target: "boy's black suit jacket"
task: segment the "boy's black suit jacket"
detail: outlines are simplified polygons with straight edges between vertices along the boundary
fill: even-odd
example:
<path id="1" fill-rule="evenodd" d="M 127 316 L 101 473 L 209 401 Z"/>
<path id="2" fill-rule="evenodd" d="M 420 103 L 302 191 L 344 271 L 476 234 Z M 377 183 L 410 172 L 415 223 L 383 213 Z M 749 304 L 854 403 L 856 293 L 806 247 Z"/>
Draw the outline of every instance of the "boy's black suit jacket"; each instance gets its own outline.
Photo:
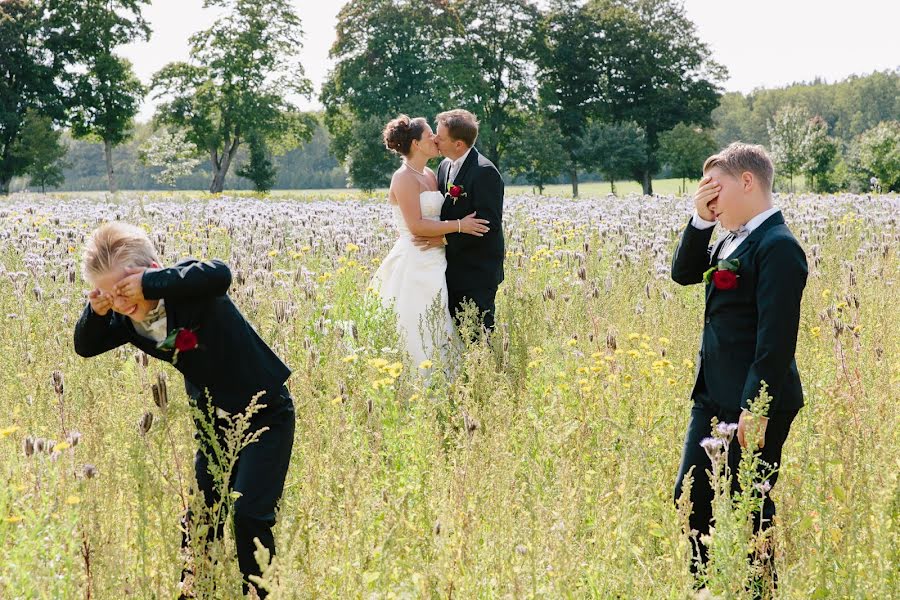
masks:
<path id="1" fill-rule="evenodd" d="M 449 290 L 459 291 L 497 287 L 504 279 L 503 263 L 505 252 L 502 224 L 504 185 L 502 177 L 492 162 L 482 155 L 473 147 L 452 182 L 447 181 L 451 164 L 449 159 L 443 160 L 438 169 L 438 185 L 445 198 L 440 217 L 442 221 L 461 219 L 474 212 L 481 218 L 488 220 L 490 231 L 482 237 L 456 233 L 447 235 L 446 257 L 447 261 L 446 277 Z M 448 183 L 461 186 L 465 195 L 455 199 L 448 195 Z"/>
<path id="2" fill-rule="evenodd" d="M 795 357 L 800 317 L 801 300 L 808 273 L 805 253 L 786 225 L 781 213 L 777 211 L 757 227 L 727 259 L 739 259 L 738 288 L 723 291 L 707 283 L 703 333 L 692 397 L 706 393 L 707 399 L 735 412 L 748 407 L 748 402 L 758 396 L 763 380 L 772 398 L 770 412 L 799 409 L 803 404 L 803 394 Z M 672 267 L 672 279 L 682 285 L 701 283 L 705 270 L 717 264 L 722 242 L 712 249 L 709 244 L 714 228 L 698 229 L 689 223 L 675 252 Z"/>
<path id="3" fill-rule="evenodd" d="M 143 295 L 148 299 L 164 299 L 168 333 L 182 327 L 195 331 L 198 338 L 198 348 L 179 353 L 174 366 L 184 375 L 186 391 L 202 408 L 207 406 L 205 400 L 207 390 L 213 405 L 231 413 L 243 411 L 254 395 L 261 391 L 268 392 L 259 401 L 265 405 L 272 394 L 277 397 L 291 371 L 259 336 L 226 294 L 232 279 L 230 269 L 221 260 L 201 261 L 187 259 L 170 268 L 146 271 L 142 278 Z M 91 357 L 128 343 L 161 360 L 172 362 L 174 352 L 158 349 L 155 341 L 137 333 L 130 318 L 112 311 L 103 316 L 96 315 L 88 303 L 75 327 L 74 346 L 80 356 Z"/>

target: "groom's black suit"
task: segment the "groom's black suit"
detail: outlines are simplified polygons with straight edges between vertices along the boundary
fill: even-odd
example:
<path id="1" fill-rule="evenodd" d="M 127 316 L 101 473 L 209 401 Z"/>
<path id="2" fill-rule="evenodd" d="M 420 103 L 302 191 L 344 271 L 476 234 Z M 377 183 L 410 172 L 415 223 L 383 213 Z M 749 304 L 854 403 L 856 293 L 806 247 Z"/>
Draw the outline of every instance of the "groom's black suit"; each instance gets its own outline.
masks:
<path id="1" fill-rule="evenodd" d="M 805 253 L 778 212 L 768 217 L 726 258 L 740 260 L 737 289 L 721 290 L 707 283 L 703 333 L 692 396 L 694 402 L 675 490 L 676 502 L 680 495 L 684 476 L 694 466 L 693 476 L 691 528 L 703 534 L 710 530 L 712 493 L 706 471 L 712 467 L 710 461 L 699 442 L 710 435 L 710 420 L 714 415 L 721 422 L 737 423 L 741 412 L 757 396 L 764 381 L 772 398 L 761 461 L 780 467 L 782 448 L 793 420 L 803 403 L 802 389 L 794 356 L 799 328 L 801 299 L 808 273 Z M 708 245 L 714 228 L 698 229 L 689 223 L 675 252 L 672 267 L 672 279 L 682 285 L 701 283 L 705 270 L 717 264 L 723 242 L 712 248 Z M 771 523 L 776 507 L 767 494 L 763 506 L 764 529 Z M 729 449 L 729 463 L 736 477 L 740 448 L 735 437 Z M 700 546 L 697 558 L 706 561 L 706 549 Z M 773 486 L 778 472 L 768 478 Z"/>
<path id="2" fill-rule="evenodd" d="M 438 168 L 438 185 L 445 198 L 441 213 L 441 221 L 461 219 L 474 212 L 480 218 L 488 220 L 490 231 L 482 237 L 455 233 L 447 235 L 446 257 L 447 261 L 446 275 L 450 310 L 454 317 L 466 300 L 474 302 L 488 331 L 494 328 L 495 299 L 497 288 L 504 278 L 503 264 L 505 251 L 502 224 L 504 184 L 499 172 L 491 161 L 484 157 L 473 147 L 451 183 L 447 181 L 452 161 L 444 159 Z M 461 186 L 463 195 L 454 199 L 448 192 L 448 183 Z"/>

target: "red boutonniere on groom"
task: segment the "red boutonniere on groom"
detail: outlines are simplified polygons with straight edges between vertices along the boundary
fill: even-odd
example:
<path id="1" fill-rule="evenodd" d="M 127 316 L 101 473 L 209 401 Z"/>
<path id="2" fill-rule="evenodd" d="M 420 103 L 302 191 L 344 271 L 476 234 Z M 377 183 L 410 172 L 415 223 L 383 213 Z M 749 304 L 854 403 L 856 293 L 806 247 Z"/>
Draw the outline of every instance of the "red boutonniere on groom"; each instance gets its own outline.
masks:
<path id="1" fill-rule="evenodd" d="M 720 259 L 716 266 L 712 267 L 704 273 L 703 279 L 707 284 L 712 283 L 716 289 L 723 290 L 732 290 L 737 288 L 739 275 L 737 274 L 740 264 L 739 259 Z"/>
<path id="2" fill-rule="evenodd" d="M 464 190 L 463 186 L 459 185 L 456 185 L 451 182 L 448 188 L 446 195 L 452 198 L 453 205 L 455 205 L 456 201 L 459 197 L 464 197 L 468 195 Z"/>
<path id="3" fill-rule="evenodd" d="M 193 350 L 199 347 L 197 334 L 193 330 L 184 328 L 178 328 L 171 331 L 165 339 L 157 344 L 157 348 L 166 351 L 174 351 L 172 364 L 176 364 L 179 353 Z"/>

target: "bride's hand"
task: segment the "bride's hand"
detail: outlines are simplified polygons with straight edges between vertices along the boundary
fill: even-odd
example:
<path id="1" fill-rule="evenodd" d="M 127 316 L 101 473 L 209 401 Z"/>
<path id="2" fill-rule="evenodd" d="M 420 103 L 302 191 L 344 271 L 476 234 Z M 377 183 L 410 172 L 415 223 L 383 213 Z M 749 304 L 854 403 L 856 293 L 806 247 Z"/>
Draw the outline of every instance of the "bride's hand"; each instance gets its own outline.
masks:
<path id="1" fill-rule="evenodd" d="M 459 232 L 480 237 L 491 230 L 487 226 L 490 222 L 484 219 L 476 218 L 476 213 L 474 212 L 458 221 L 459 228 Z"/>

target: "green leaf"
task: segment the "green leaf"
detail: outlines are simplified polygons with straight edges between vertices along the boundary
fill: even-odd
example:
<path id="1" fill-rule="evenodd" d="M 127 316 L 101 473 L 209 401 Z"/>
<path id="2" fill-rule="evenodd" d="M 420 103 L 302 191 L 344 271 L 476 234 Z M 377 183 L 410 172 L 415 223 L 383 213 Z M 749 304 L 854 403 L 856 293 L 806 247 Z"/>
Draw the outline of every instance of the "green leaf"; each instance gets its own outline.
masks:
<path id="1" fill-rule="evenodd" d="M 716 267 L 712 267 L 706 271 L 703 275 L 703 279 L 705 283 L 711 283 L 713 273 L 718 269 Z"/>
<path id="2" fill-rule="evenodd" d="M 174 349 L 175 345 L 175 341 L 180 330 L 181 329 L 176 329 L 171 331 L 165 339 L 157 344 L 157 348 L 163 350 L 170 351 Z"/>
<path id="3" fill-rule="evenodd" d="M 717 270 L 727 270 L 736 272 L 739 269 L 740 263 L 739 259 L 722 259 L 718 261 Z"/>

